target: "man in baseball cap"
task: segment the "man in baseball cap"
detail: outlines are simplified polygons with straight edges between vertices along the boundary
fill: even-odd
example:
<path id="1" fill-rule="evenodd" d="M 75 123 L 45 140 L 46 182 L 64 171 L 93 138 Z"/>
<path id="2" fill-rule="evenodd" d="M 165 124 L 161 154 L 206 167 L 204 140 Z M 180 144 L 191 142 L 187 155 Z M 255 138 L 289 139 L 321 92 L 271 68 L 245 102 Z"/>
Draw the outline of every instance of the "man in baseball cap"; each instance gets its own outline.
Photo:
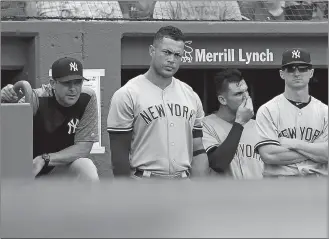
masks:
<path id="1" fill-rule="evenodd" d="M 84 80 L 82 63 L 77 59 L 69 57 L 64 57 L 55 61 L 52 65 L 52 77 L 49 84 L 45 85 L 38 89 L 34 89 L 28 98 L 32 99 L 30 103 L 33 110 L 33 173 L 36 178 L 51 177 L 64 177 L 84 179 L 90 181 L 99 181 L 97 169 L 93 162 L 88 158 L 94 142 L 98 142 L 98 118 L 97 99 L 95 93 L 92 89 L 82 86 Z M 13 88 L 13 85 L 8 85 L 1 90 L 1 102 L 17 102 L 18 98 Z M 25 102 L 24 97 L 18 102 Z"/>
<path id="2" fill-rule="evenodd" d="M 83 67 L 82 63 L 78 60 L 74 58 L 68 57 L 64 57 L 57 60 L 53 63 L 51 68 L 52 70 L 52 78 L 58 80 L 56 81 L 65 82 L 72 80 L 80 79 L 81 80 L 86 80 L 83 76 Z"/>
<path id="3" fill-rule="evenodd" d="M 299 48 L 292 48 L 294 49 L 289 49 L 283 52 L 282 57 L 282 67 L 285 67 L 289 65 L 299 65 L 312 66 L 310 53 L 303 49 Z"/>
<path id="4" fill-rule="evenodd" d="M 267 102 L 258 109 L 256 117 L 256 127 L 258 134 L 258 142 L 255 147 L 264 162 L 264 177 L 316 177 L 328 175 L 328 106 L 309 94 L 309 84 L 314 72 L 312 65 L 310 53 L 303 49 L 299 48 L 293 48 L 283 52 L 282 59 L 282 66 L 280 72 L 280 77 L 284 80 L 285 84 L 284 92 Z"/>

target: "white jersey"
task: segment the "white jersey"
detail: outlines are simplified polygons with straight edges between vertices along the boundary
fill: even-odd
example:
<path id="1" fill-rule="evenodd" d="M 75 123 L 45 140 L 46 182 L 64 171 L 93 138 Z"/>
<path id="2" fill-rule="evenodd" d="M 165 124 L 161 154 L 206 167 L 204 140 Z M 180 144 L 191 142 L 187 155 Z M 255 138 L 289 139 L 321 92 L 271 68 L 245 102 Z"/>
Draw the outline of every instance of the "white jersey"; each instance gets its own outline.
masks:
<path id="1" fill-rule="evenodd" d="M 235 154 L 233 159 L 230 164 L 229 168 L 230 170 L 224 175 L 231 176 L 236 179 L 258 179 L 263 178 L 263 163 L 261 159 L 259 154 L 254 151 L 255 144 L 258 142 L 256 133 L 255 121 L 251 119 L 245 125 Z M 205 148 L 207 152 L 215 147 L 220 146 L 227 137 L 232 128 L 232 124 L 222 119 L 215 114 L 210 115 L 205 117 L 203 121 L 203 143 Z M 216 172 L 212 170 L 211 173 L 220 176 Z"/>
<path id="2" fill-rule="evenodd" d="M 107 122 L 107 128 L 108 132 L 125 132 L 132 131 L 132 139 L 130 155 L 130 163 L 133 169 L 145 170 L 166 175 L 173 175 L 186 170 L 190 170 L 193 153 L 193 138 L 192 131 L 197 132 L 202 137 L 202 121 L 204 114 L 202 104 L 199 97 L 190 86 L 173 77 L 170 85 L 163 90 L 151 82 L 143 75 L 139 75 L 129 81 L 114 94 L 111 101 Z"/>
<path id="3" fill-rule="evenodd" d="M 279 140 L 282 137 L 293 138 L 313 143 L 316 142 L 328 142 L 328 106 L 312 96 L 310 102 L 304 107 L 300 109 L 286 99 L 284 95 L 280 94 L 260 107 L 257 113 L 256 119 L 257 125 L 257 129 L 260 139 L 256 146 L 256 150 L 263 145 L 271 144 L 280 145 Z M 277 176 L 298 175 L 302 175 L 303 169 L 308 169 L 327 175 L 327 164 L 321 164 L 308 160 L 300 163 L 288 165 L 271 165 L 265 164 L 264 176 Z"/>

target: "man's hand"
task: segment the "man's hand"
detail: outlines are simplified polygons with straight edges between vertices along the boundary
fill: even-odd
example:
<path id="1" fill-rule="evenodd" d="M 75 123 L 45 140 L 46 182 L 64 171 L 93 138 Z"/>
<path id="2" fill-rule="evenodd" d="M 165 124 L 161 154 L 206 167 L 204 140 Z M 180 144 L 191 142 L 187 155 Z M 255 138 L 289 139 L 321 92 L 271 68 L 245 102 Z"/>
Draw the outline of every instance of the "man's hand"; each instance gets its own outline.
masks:
<path id="1" fill-rule="evenodd" d="M 246 124 L 253 116 L 254 114 L 253 106 L 252 102 L 251 97 L 246 97 L 238 108 L 236 115 L 236 117 L 235 122 L 236 122 L 242 125 Z"/>
<path id="2" fill-rule="evenodd" d="M 8 85 L 4 87 L 1 91 L 1 102 L 6 102 L 13 103 L 18 101 L 18 97 L 16 93 L 13 88 L 13 85 L 9 84 Z"/>
<path id="3" fill-rule="evenodd" d="M 33 170 L 34 176 L 35 176 L 40 172 L 43 167 L 44 167 L 45 163 L 44 158 L 43 160 L 42 156 L 37 156 L 37 157 L 33 159 Z"/>

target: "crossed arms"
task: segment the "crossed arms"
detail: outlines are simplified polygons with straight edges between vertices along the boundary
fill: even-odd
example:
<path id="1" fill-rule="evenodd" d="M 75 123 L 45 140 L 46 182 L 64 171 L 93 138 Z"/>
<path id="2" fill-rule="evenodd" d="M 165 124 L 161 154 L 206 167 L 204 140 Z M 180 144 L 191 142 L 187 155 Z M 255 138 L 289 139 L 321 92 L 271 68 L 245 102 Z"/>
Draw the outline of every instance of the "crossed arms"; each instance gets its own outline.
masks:
<path id="1" fill-rule="evenodd" d="M 270 144 L 261 146 L 258 148 L 260 154 L 263 161 L 268 164 L 279 165 L 288 165 L 296 163 L 302 162 L 309 159 L 315 162 L 322 163 L 328 163 L 328 146 L 327 142 L 317 143 L 309 143 L 301 140 L 284 138 L 280 140 L 281 145 Z"/>
<path id="2" fill-rule="evenodd" d="M 326 119 L 321 135 L 313 142 L 307 142 L 302 140 L 283 137 L 278 138 L 277 128 L 269 109 L 262 105 L 257 113 L 256 120 L 256 126 L 258 133 L 261 138 L 260 142 L 255 147 L 259 152 L 262 159 L 266 164 L 279 165 L 288 165 L 305 161 L 306 160 L 311 160 L 318 163 L 328 163 L 328 124 Z"/>

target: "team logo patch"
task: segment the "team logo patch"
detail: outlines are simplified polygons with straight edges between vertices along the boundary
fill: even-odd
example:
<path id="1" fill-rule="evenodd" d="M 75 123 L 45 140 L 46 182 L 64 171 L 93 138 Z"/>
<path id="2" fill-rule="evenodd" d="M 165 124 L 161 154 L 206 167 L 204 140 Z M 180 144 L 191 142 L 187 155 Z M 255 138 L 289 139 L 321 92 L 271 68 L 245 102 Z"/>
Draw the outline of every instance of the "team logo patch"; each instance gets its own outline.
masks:
<path id="1" fill-rule="evenodd" d="M 76 131 L 77 126 L 79 122 L 79 119 L 74 118 L 76 119 L 71 119 L 71 120 L 68 124 L 69 128 L 68 130 L 68 134 L 74 134 Z"/>
<path id="2" fill-rule="evenodd" d="M 70 71 L 78 71 L 78 67 L 76 63 L 77 62 L 71 62 L 69 66 L 70 66 Z"/>
<path id="3" fill-rule="evenodd" d="M 194 50 L 190 45 L 192 43 L 191 39 L 190 41 L 185 41 L 184 54 L 182 58 L 182 62 L 183 62 L 186 63 L 184 62 L 191 63 L 193 61 L 193 57 L 192 54 Z"/>
<path id="4" fill-rule="evenodd" d="M 292 58 L 296 58 L 294 59 L 299 58 L 300 58 L 300 51 L 299 50 L 295 50 L 293 51 L 292 52 Z"/>

